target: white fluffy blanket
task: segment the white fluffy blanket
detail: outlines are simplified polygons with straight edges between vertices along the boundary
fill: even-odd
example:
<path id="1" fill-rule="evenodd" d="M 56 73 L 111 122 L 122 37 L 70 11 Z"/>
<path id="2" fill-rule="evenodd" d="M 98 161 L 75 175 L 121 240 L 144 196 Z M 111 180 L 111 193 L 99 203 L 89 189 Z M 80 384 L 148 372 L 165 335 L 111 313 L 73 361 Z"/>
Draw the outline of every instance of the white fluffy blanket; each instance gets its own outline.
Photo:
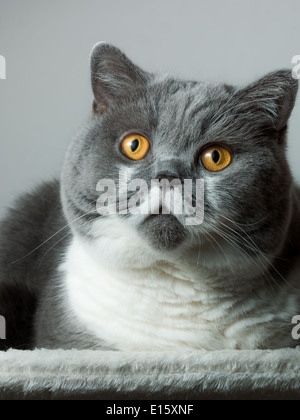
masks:
<path id="1" fill-rule="evenodd" d="M 285 349 L 276 351 L 232 351 L 176 353 L 153 352 L 134 353 L 122 352 L 78 351 L 56 351 L 38 350 L 31 352 L 25 352 L 13 350 L 0 354 L 0 399 L 102 399 L 106 400 L 137 399 L 199 400 L 204 399 L 300 399 L 300 349 Z"/>

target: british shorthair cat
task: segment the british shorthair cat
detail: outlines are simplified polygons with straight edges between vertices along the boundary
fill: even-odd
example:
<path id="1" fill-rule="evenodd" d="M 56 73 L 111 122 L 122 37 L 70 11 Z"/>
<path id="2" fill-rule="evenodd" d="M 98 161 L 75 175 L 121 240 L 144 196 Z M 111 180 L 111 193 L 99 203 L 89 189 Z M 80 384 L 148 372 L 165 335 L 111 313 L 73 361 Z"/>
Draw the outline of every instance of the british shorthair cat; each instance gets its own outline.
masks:
<path id="1" fill-rule="evenodd" d="M 91 59 L 91 69 L 94 104 L 91 118 L 72 143 L 66 155 L 61 178 L 42 185 L 20 198 L 2 223 L 0 245 L 0 314 L 6 318 L 7 339 L 0 341 L 1 348 L 22 348 L 130 350 L 247 349 L 291 347 L 297 345 L 291 334 L 291 320 L 300 310 L 300 196 L 290 171 L 286 156 L 287 124 L 295 103 L 298 86 L 289 69 L 274 72 L 245 87 L 190 81 L 148 73 L 135 65 L 116 47 L 101 42 L 94 48 Z M 186 223 L 186 218 L 170 207 L 168 213 L 163 198 L 158 198 L 155 212 L 128 211 L 135 197 L 137 209 L 154 200 L 153 180 L 173 182 L 169 197 L 176 197 L 176 204 L 183 204 L 182 185 L 189 179 L 191 189 L 190 206 L 201 204 L 202 218 L 199 223 Z M 101 193 L 105 194 L 106 202 L 119 211 L 100 214 L 98 206 Z M 127 182 L 142 180 L 144 186 L 124 192 L 121 181 L 126 178 Z M 100 180 L 108 180 L 113 189 L 99 187 Z M 196 180 L 202 180 L 200 192 L 197 197 Z"/>

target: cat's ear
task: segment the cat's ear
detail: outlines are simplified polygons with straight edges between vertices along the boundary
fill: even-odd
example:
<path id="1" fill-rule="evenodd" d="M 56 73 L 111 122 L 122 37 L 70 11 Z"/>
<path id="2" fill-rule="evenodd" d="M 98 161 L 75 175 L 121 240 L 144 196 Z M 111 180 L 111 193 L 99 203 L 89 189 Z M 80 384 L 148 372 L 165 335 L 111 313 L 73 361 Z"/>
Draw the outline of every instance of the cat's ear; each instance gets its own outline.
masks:
<path id="1" fill-rule="evenodd" d="M 251 113 L 258 118 L 262 118 L 262 123 L 265 118 L 265 123 L 271 123 L 271 126 L 278 131 L 280 131 L 285 128 L 287 124 L 295 104 L 298 88 L 298 81 L 293 78 L 291 70 L 281 70 L 269 74 L 244 89 L 239 90 L 238 94 L 247 111 Z"/>
<path id="2" fill-rule="evenodd" d="M 105 113 L 112 102 L 116 101 L 122 96 L 131 94 L 131 92 L 141 86 L 145 85 L 150 75 L 142 70 L 130 61 L 118 48 L 106 43 L 98 43 L 94 48 L 91 55 L 91 72 L 92 86 L 94 94 L 94 113 Z"/>

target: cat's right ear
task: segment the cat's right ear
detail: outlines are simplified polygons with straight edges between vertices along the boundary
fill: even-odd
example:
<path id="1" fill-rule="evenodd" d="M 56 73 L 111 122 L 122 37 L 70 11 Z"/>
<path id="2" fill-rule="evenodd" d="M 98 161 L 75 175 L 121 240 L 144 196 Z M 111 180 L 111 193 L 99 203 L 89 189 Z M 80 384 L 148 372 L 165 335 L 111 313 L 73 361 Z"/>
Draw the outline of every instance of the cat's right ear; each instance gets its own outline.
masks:
<path id="1" fill-rule="evenodd" d="M 238 104 L 235 109 L 237 113 L 243 114 L 244 113 L 255 116 L 257 121 L 264 123 L 265 127 L 271 124 L 271 127 L 276 129 L 279 132 L 285 129 L 294 107 L 298 90 L 298 81 L 293 78 L 291 70 L 285 69 L 270 73 L 247 87 L 236 92 L 236 97 L 238 100 Z"/>
<path id="2" fill-rule="evenodd" d="M 91 72 L 92 86 L 94 94 L 94 100 L 93 109 L 95 114 L 102 114 L 106 112 L 110 105 L 112 103 L 122 96 L 129 95 L 140 86 L 145 85 L 150 75 L 142 70 L 130 61 L 118 48 L 106 43 L 98 43 L 93 49 L 91 56 Z"/>

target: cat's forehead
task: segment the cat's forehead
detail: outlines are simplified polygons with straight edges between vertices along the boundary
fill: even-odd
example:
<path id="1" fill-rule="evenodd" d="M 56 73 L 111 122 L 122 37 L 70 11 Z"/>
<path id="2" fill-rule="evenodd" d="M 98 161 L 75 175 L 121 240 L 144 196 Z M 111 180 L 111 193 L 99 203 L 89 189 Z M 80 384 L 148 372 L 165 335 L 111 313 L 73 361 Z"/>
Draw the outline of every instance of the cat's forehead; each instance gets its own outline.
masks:
<path id="1" fill-rule="evenodd" d="M 197 81 L 193 81 L 177 79 L 169 75 L 165 74 L 166 75 L 157 75 L 151 80 L 150 85 L 153 90 L 157 103 L 162 103 L 167 102 L 171 99 L 179 99 L 183 97 L 187 98 L 201 95 L 204 100 L 207 93 L 213 86 L 208 83 Z"/>
<path id="2" fill-rule="evenodd" d="M 158 137 L 163 136 L 165 141 L 173 142 L 182 145 L 186 145 L 194 141 L 196 136 L 201 136 L 208 127 L 209 122 L 218 111 L 223 104 L 227 102 L 233 91 L 232 86 L 213 84 L 202 82 L 186 81 L 178 80 L 165 76 L 155 80 L 152 86 L 153 97 L 155 104 L 157 118 L 156 133 Z"/>
<path id="3" fill-rule="evenodd" d="M 219 101 L 227 98 L 235 91 L 235 87 L 223 84 L 200 81 L 194 81 L 177 79 L 171 76 L 165 75 L 161 75 L 154 78 L 150 84 L 157 106 L 168 104 L 167 103 L 176 107 L 183 105 L 190 105 L 203 102 L 208 102 L 212 104 L 215 101 Z"/>

